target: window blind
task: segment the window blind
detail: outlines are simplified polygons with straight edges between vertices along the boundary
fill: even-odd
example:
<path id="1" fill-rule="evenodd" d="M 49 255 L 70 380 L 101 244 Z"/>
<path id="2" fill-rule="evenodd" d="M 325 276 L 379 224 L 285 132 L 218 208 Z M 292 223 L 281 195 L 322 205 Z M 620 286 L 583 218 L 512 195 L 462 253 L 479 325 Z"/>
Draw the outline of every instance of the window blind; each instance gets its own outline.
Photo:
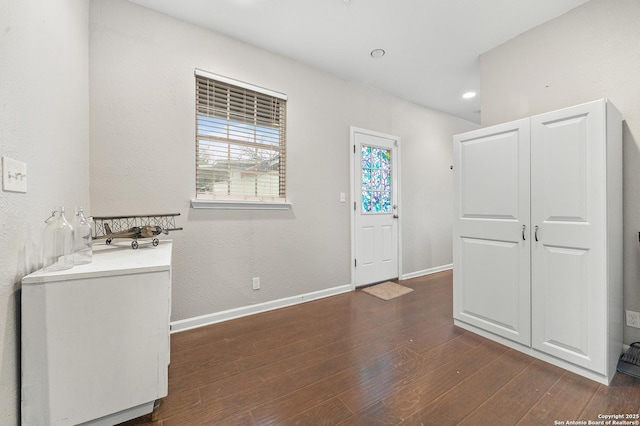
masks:
<path id="1" fill-rule="evenodd" d="M 285 201 L 286 195 L 286 95 L 196 69 L 196 199 L 263 201 Z"/>

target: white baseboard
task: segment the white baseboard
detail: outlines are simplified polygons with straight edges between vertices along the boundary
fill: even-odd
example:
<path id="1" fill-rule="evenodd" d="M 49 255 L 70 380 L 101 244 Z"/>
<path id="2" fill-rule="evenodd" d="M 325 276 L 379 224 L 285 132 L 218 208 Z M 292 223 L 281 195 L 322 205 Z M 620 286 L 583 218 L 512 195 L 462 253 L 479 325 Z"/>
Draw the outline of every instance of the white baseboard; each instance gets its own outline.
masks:
<path id="1" fill-rule="evenodd" d="M 352 291 L 354 286 L 349 285 L 345 285 L 327 289 L 272 301 L 237 308 L 200 316 L 171 322 L 170 327 L 171 333 L 175 333 L 221 322 L 281 308 L 311 301 Z"/>
<path id="2" fill-rule="evenodd" d="M 453 264 L 444 265 L 420 271 L 418 271 L 406 274 L 403 274 L 401 278 L 402 280 L 420 277 L 423 276 L 440 272 L 453 269 Z"/>

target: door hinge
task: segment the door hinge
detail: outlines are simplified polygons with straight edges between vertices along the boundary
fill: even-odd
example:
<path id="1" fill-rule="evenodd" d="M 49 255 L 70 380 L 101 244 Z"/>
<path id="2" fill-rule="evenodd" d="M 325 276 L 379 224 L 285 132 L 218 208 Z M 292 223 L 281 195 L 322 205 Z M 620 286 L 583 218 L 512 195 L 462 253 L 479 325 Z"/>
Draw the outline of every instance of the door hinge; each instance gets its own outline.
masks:
<path id="1" fill-rule="evenodd" d="M 357 267 L 357 259 L 354 259 L 354 267 Z"/>
<path id="2" fill-rule="evenodd" d="M 356 204 L 355 200 L 353 204 L 354 208 L 354 211 L 356 211 Z"/>

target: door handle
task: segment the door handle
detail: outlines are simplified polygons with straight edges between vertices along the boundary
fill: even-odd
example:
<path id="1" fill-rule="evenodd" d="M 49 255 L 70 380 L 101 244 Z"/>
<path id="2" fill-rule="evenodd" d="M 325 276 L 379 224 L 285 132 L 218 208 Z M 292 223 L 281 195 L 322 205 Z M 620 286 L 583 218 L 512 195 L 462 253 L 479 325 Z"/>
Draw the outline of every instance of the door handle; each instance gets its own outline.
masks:
<path id="1" fill-rule="evenodd" d="M 394 219 L 398 219 L 400 217 L 396 214 L 394 214 L 393 217 Z"/>
<path id="2" fill-rule="evenodd" d="M 526 225 L 523 225 L 522 228 L 522 238 L 525 242 L 526 240 L 525 232 L 526 230 Z"/>
<path id="3" fill-rule="evenodd" d="M 534 235 L 536 243 L 538 240 L 539 242 L 538 235 L 538 227 L 536 224 L 535 229 Z"/>

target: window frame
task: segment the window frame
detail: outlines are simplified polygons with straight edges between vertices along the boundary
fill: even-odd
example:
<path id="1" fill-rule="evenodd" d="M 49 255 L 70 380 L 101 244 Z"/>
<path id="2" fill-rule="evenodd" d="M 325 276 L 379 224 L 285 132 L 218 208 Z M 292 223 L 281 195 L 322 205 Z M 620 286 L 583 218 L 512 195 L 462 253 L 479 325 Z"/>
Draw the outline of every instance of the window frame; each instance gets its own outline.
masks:
<path id="1" fill-rule="evenodd" d="M 195 93 L 195 147 L 196 151 L 195 160 L 195 196 L 191 201 L 191 207 L 196 209 L 201 208 L 226 209 L 288 209 L 292 206 L 286 196 L 286 103 L 289 97 L 282 93 L 199 69 L 194 70 L 196 88 Z M 227 86 L 232 89 L 245 90 L 256 93 L 261 96 L 265 95 L 275 100 L 284 101 L 283 111 L 278 112 L 284 116 L 284 124 L 280 130 L 285 134 L 278 137 L 277 149 L 282 157 L 278 159 L 279 168 L 278 177 L 279 193 L 277 197 L 261 194 L 248 195 L 232 194 L 218 194 L 212 193 L 210 197 L 199 197 L 202 193 L 198 189 L 199 158 L 201 154 L 200 145 L 201 134 L 198 127 L 200 123 L 199 98 L 199 89 L 198 84 L 201 79 L 208 79 Z M 228 143 L 221 139 L 220 142 L 241 147 L 242 143 L 234 143 L 233 139 L 227 139 Z M 240 121 L 236 122 L 227 119 L 229 124 L 234 123 L 243 123 Z M 265 143 L 266 148 L 274 146 Z M 209 116 L 213 120 L 215 116 Z M 227 182 L 232 182 L 231 178 Z"/>

